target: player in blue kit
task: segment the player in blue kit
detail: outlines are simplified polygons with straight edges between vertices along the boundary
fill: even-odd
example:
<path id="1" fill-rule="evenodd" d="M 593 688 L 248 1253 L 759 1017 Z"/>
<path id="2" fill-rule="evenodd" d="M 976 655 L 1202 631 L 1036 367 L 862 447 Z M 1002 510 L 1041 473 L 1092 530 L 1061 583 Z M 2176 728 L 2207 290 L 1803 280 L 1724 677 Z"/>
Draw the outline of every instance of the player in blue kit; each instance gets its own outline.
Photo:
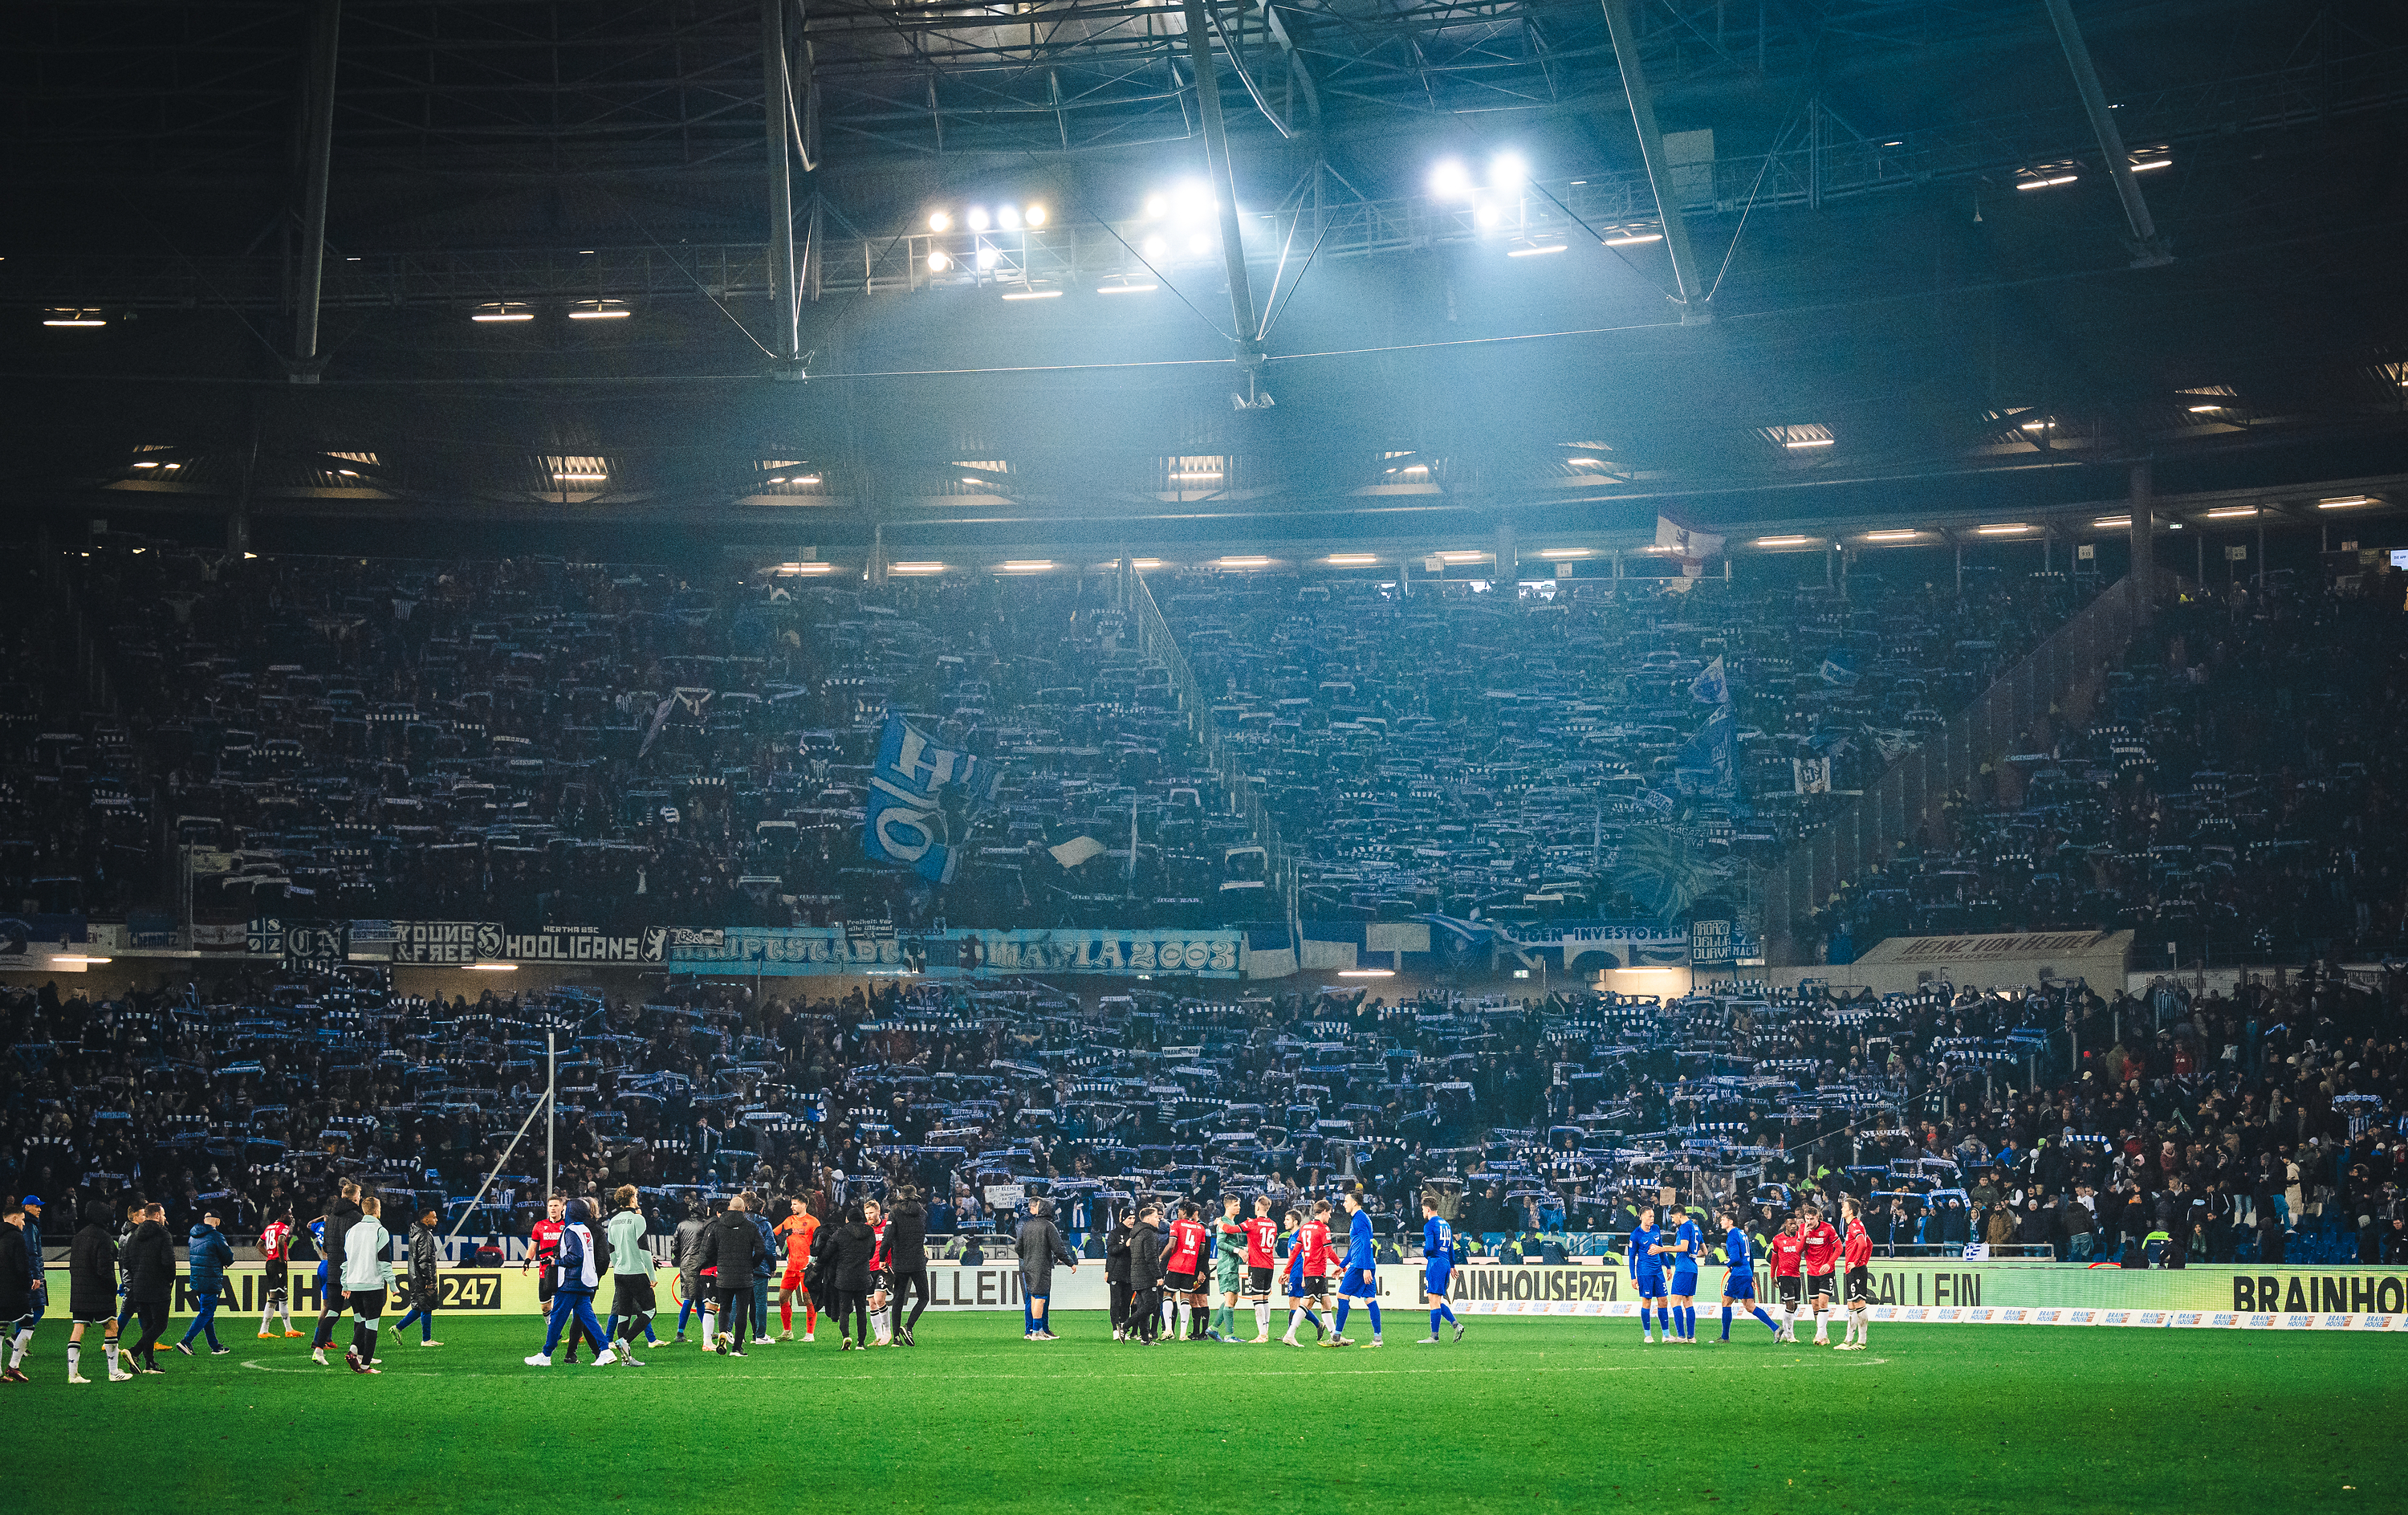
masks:
<path id="1" fill-rule="evenodd" d="M 1672 1323 L 1683 1344 L 1696 1344 L 1694 1298 L 1702 1249 L 1702 1233 L 1695 1220 L 1684 1210 L 1668 1241 L 1667 1261 L 1670 1269 L 1669 1291 L 1672 1310 Z"/>
<path id="2" fill-rule="evenodd" d="M 1340 1266 L 1340 1296 L 1332 1335 L 1324 1346 L 1359 1345 L 1369 1349 L 1382 1346 L 1382 1317 L 1377 1300 L 1378 1285 L 1372 1225 L 1357 1193 L 1349 1190 L 1342 1198 L 1351 1219 L 1348 1248 Z M 1354 1344 L 1343 1337 L 1343 1326 L 1352 1305 L 1358 1300 L 1363 1301 L 1370 1318 L 1373 1335 L 1369 1343 Z"/>
<path id="3" fill-rule="evenodd" d="M 1672 1339 L 1669 1309 L 1664 1305 L 1665 1289 L 1662 1266 L 1665 1246 L 1656 1222 L 1655 1206 L 1642 1206 L 1629 1240 L 1629 1262 L 1634 1288 L 1640 1299 L 1642 1339 L 1652 1345 L 1656 1337 L 1650 1333 L 1649 1312 L 1651 1301 L 1661 1314 L 1666 1341 Z"/>
<path id="4" fill-rule="evenodd" d="M 1735 1305 L 1744 1304 L 1756 1320 L 1765 1324 L 1778 1341 L 1782 1329 L 1756 1302 L 1752 1246 L 1741 1224 L 1741 1218 L 1734 1207 L 1727 1205 L 1718 1214 L 1719 1220 L 1727 1228 L 1724 1247 L 1727 1271 L 1722 1300 L 1722 1334 L 1717 1344 L 1727 1344 Z"/>
<path id="5" fill-rule="evenodd" d="M 1449 1286 L 1454 1258 L 1454 1235 L 1451 1225 L 1440 1215 L 1437 1197 L 1426 1194 L 1422 1202 L 1425 1222 L 1423 1248 L 1425 1259 L 1425 1291 L 1430 1313 L 1430 1335 L 1415 1344 L 1439 1344 L 1440 1320 L 1453 1325 L 1455 1340 L 1460 1342 L 1465 1329 L 1453 1314 L 1449 1301 Z"/>

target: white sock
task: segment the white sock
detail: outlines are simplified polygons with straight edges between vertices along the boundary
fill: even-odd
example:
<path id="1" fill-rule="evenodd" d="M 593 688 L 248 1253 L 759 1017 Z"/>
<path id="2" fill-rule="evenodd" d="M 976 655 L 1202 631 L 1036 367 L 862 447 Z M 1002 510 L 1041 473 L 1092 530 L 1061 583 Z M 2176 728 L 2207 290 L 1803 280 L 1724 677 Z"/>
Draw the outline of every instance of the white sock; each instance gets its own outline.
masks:
<path id="1" fill-rule="evenodd" d="M 80 1347 L 79 1343 L 70 1342 L 66 1348 L 68 1376 L 70 1379 L 78 1376 L 79 1372 Z"/>
<path id="2" fill-rule="evenodd" d="M 21 1368 L 34 1332 L 30 1327 L 20 1331 L 12 1339 L 9 1365 L 12 1370 Z"/>
<path id="3" fill-rule="evenodd" d="M 1285 1334 L 1289 1337 L 1293 1337 L 1301 1322 L 1303 1314 L 1301 1307 L 1292 1307 L 1290 1313 Z"/>
<path id="4" fill-rule="evenodd" d="M 119 1342 L 113 1337 L 105 1339 L 103 1348 L 109 1372 L 113 1375 L 119 1371 Z"/>
<path id="5" fill-rule="evenodd" d="M 1258 1303 L 1254 1306 L 1254 1312 L 1256 1321 L 1258 1337 L 1268 1335 L 1270 1316 L 1269 1307 L 1267 1303 Z"/>
<path id="6" fill-rule="evenodd" d="M 706 1345 L 716 1340 L 716 1313 L 707 1308 L 702 1317 L 702 1336 Z"/>
<path id="7" fill-rule="evenodd" d="M 1815 1331 L 1814 1341 L 1819 1344 L 1828 1342 L 1828 1314 L 1817 1313 L 1815 1317 Z"/>
<path id="8" fill-rule="evenodd" d="M 1869 1317 L 1866 1313 L 1860 1312 L 1854 1317 L 1854 1329 L 1855 1338 L 1860 1345 L 1867 1340 Z"/>

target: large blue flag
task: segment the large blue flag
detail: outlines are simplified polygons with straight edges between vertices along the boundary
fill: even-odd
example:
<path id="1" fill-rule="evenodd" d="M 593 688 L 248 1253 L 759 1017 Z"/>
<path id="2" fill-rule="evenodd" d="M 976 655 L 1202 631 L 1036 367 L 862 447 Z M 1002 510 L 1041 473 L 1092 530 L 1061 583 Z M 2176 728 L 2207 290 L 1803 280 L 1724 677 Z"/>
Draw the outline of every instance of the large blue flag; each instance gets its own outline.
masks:
<path id="1" fill-rule="evenodd" d="M 960 837 L 953 834 L 956 827 L 965 833 L 977 807 L 992 799 L 996 774 L 994 763 L 965 751 L 937 745 L 898 714 L 889 712 L 870 777 L 863 839 L 864 852 L 873 860 L 910 866 L 931 882 L 949 883 L 957 864 Z"/>

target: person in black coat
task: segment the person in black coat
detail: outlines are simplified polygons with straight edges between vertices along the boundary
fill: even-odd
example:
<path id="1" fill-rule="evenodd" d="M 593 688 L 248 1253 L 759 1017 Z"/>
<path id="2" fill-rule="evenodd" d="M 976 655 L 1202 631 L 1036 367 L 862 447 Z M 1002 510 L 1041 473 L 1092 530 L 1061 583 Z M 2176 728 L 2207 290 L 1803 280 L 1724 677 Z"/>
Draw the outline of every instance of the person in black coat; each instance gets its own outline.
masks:
<path id="1" fill-rule="evenodd" d="M 890 1282 L 891 1330 L 895 1338 L 907 1346 L 916 1346 L 913 1331 L 930 1298 L 924 1241 L 927 1213 L 916 1189 L 906 1186 L 897 1192 L 888 1217 L 885 1237 Z M 903 1300 L 907 1291 L 914 1294 L 914 1303 L 908 1318 L 903 1315 Z"/>
<path id="2" fill-rule="evenodd" d="M 321 1314 L 311 1341 L 313 1359 L 321 1365 L 325 1365 L 324 1352 L 331 1344 L 335 1324 L 344 1311 L 344 1296 L 341 1285 L 345 1261 L 343 1250 L 345 1234 L 361 1220 L 363 1213 L 358 1201 L 362 1190 L 356 1181 L 345 1180 L 339 1185 L 337 1198 L 330 1205 L 324 1218 L 324 1233 L 320 1251 L 326 1263 L 322 1289 Z"/>
<path id="3" fill-rule="evenodd" d="M 120 1371 L 118 1364 L 119 1321 L 117 1317 L 118 1248 L 110 1230 L 110 1208 L 105 1202 L 93 1201 L 84 1207 L 84 1226 L 72 1238 L 68 1258 L 71 1332 L 67 1352 L 70 1382 L 90 1382 L 79 1375 L 80 1344 L 86 1325 L 99 1322 L 104 1328 L 104 1349 L 111 1381 L 128 1380 L 133 1375 Z"/>
<path id="4" fill-rule="evenodd" d="M 1161 1291 L 1164 1279 L 1163 1256 L 1166 1234 L 1161 1225 L 1161 1206 L 1152 1203 L 1141 1209 L 1131 1238 L 1129 1273 L 1132 1333 L 1141 1344 L 1154 1345 L 1161 1328 L 1162 1306 Z"/>
<path id="5" fill-rule="evenodd" d="M 141 1332 L 134 1349 L 139 1374 L 162 1374 L 155 1361 L 155 1345 L 166 1326 L 176 1267 L 173 1245 L 166 1229 L 164 1205 L 153 1204 L 148 1207 L 143 1220 L 126 1243 L 120 1255 L 127 1299 L 140 1319 Z"/>
<path id="6" fill-rule="evenodd" d="M 870 1346 L 867 1302 L 870 1287 L 870 1271 L 878 1241 L 858 1204 L 849 1205 L 828 1242 L 827 1277 L 843 1350 Z"/>
<path id="7" fill-rule="evenodd" d="M 35 1297 L 32 1274 L 23 1239 L 27 1219 L 22 1205 L 10 1204 L 2 1218 L 11 1232 L 0 1232 L 0 1321 L 11 1326 L 33 1312 Z M 0 1381 L 27 1382 L 31 1381 L 17 1366 L 0 1367 Z"/>
<path id="8" fill-rule="evenodd" d="M 767 1255 L 764 1244 L 740 1195 L 731 1198 L 725 1210 L 708 1224 L 698 1240 L 698 1271 L 715 1270 L 712 1302 L 705 1313 L 705 1342 L 712 1350 L 741 1358 L 749 1321 L 755 1265 Z M 722 1319 L 731 1322 L 727 1340 L 723 1342 L 717 1326 Z"/>
<path id="9" fill-rule="evenodd" d="M 1058 1340 L 1047 1326 L 1046 1310 L 1050 1300 L 1052 1270 L 1056 1263 L 1067 1264 L 1074 1274 L 1078 1261 L 1052 1219 L 1053 1207 L 1049 1201 L 1035 1201 L 1031 1217 L 1019 1230 L 1017 1246 L 1023 1292 L 1027 1314 L 1026 1335 L 1031 1340 Z"/>
<path id="10" fill-rule="evenodd" d="M 1131 1310 L 1131 1246 L 1136 1221 L 1133 1208 L 1116 1217 L 1107 1235 L 1105 1246 L 1106 1273 L 1114 1340 L 1126 1340 Z"/>

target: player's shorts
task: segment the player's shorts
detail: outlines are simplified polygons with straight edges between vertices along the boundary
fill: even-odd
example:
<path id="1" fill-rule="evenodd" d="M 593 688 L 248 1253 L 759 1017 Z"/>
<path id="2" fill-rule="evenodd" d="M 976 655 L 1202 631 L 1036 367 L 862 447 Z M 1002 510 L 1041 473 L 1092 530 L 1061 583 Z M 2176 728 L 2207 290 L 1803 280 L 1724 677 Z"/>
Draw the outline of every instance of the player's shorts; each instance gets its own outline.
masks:
<path id="1" fill-rule="evenodd" d="M 1727 1275 L 1723 1297 L 1733 1300 L 1753 1300 L 1756 1296 L 1756 1288 L 1752 1274 L 1735 1273 Z"/>
<path id="2" fill-rule="evenodd" d="M 554 1283 L 552 1266 L 548 1263 L 542 1265 L 538 1277 L 538 1303 L 548 1303 L 552 1297 L 554 1291 Z"/>
<path id="3" fill-rule="evenodd" d="M 800 1291 L 804 1286 L 804 1276 L 806 1269 L 804 1265 L 790 1263 L 785 1269 L 780 1279 L 779 1288 L 784 1291 Z"/>
<path id="4" fill-rule="evenodd" d="M 1379 1291 L 1376 1269 L 1348 1268 L 1341 1271 L 1339 1291 L 1342 1297 L 1368 1300 L 1376 1299 Z M 1369 1280 L 1364 1279 L 1368 1273 Z"/>
<path id="5" fill-rule="evenodd" d="M 1453 1264 L 1447 1262 L 1428 1262 L 1425 1270 L 1425 1293 L 1444 1296 L 1448 1291 Z"/>
<path id="6" fill-rule="evenodd" d="M 1673 1296 L 1685 1297 L 1694 1297 L 1697 1292 L 1698 1274 L 1694 1271 L 1681 1271 L 1670 1276 L 1669 1293 Z"/>
<path id="7" fill-rule="evenodd" d="M 1634 1276 L 1634 1289 L 1641 1299 L 1658 1299 L 1666 1297 L 1667 1291 L 1663 1277 L 1659 1274 L 1641 1274 Z"/>
<path id="8" fill-rule="evenodd" d="M 1831 1297 L 1834 1292 L 1832 1274 L 1827 1273 L 1809 1275 L 1808 1291 L 1812 1297 L 1826 1298 Z"/>
<path id="9" fill-rule="evenodd" d="M 657 1308 L 652 1278 L 644 1275 L 613 1275 L 612 1313 L 624 1317 L 650 1314 Z"/>
<path id="10" fill-rule="evenodd" d="M 1268 1265 L 1251 1265 L 1247 1268 L 1245 1290 L 1249 1294 L 1259 1297 L 1267 1297 L 1271 1291 L 1273 1269 Z"/>
<path id="11" fill-rule="evenodd" d="M 70 1316 L 71 1323 L 77 1326 L 108 1326 L 117 1320 L 111 1301 L 109 1305 L 99 1306 L 95 1312 L 87 1301 L 84 1307 L 71 1307 Z"/>
<path id="12" fill-rule="evenodd" d="M 283 1260 L 270 1260 L 265 1266 L 263 1288 L 269 1292 L 282 1291 L 288 1288 L 288 1263 Z"/>
<path id="13" fill-rule="evenodd" d="M 1860 1304 L 1869 1305 L 1873 1302 L 1873 1291 L 1869 1266 L 1849 1268 L 1845 1280 L 1846 1300 L 1851 1306 Z"/>
<path id="14" fill-rule="evenodd" d="M 1243 1282 L 1246 1269 L 1241 1260 L 1225 1260 L 1216 1262 L 1214 1281 L 1217 1289 L 1226 1293 L 1234 1293 L 1240 1291 Z"/>
<path id="15" fill-rule="evenodd" d="M 375 1320 L 385 1313 L 388 1291 L 382 1288 L 371 1291 L 352 1291 L 347 1296 L 347 1305 L 360 1320 Z"/>
<path id="16" fill-rule="evenodd" d="M 1794 1306 L 1801 1302 L 1803 1279 L 1795 1275 L 1776 1276 L 1775 1282 L 1778 1300 L 1784 1306 Z"/>
<path id="17" fill-rule="evenodd" d="M 1197 1275 L 1192 1272 L 1168 1272 L 1165 1277 L 1165 1288 L 1172 1293 L 1185 1293 L 1194 1291 L 1197 1282 Z"/>
<path id="18" fill-rule="evenodd" d="M 1326 1277 L 1322 1275 L 1306 1275 L 1301 1277 L 1299 1293 L 1291 1297 L 1309 1299 L 1326 1297 L 1328 1291 Z"/>

